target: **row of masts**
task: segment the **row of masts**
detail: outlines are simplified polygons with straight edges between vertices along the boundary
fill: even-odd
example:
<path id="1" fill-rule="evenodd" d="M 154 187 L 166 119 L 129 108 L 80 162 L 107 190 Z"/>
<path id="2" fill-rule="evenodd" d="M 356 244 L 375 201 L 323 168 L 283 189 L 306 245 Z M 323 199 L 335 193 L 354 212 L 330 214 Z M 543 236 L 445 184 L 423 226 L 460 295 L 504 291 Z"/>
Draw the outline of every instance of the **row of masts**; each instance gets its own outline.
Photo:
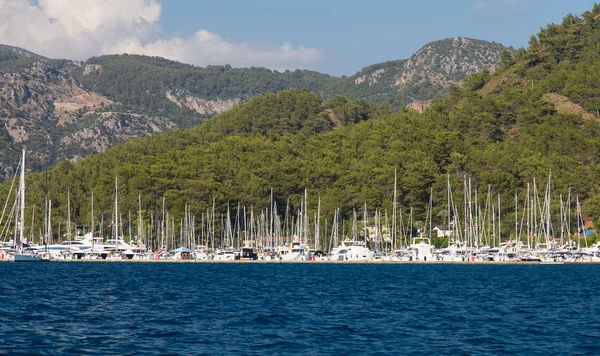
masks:
<path id="1" fill-rule="evenodd" d="M 517 248 L 541 250 L 546 249 L 551 249 L 564 244 L 571 246 L 576 243 L 577 249 L 581 249 L 581 233 L 584 229 L 584 225 L 579 198 L 575 196 L 575 210 L 577 229 L 577 241 L 573 240 L 570 202 L 572 200 L 570 187 L 568 191 L 566 201 L 559 194 L 559 227 L 552 221 L 551 206 L 551 174 L 549 174 L 546 188 L 541 199 L 535 177 L 532 184 L 528 183 L 525 196 L 521 202 L 516 192 L 514 198 L 514 232 L 509 232 L 509 240 L 514 241 Z M 499 193 L 494 197 L 488 184 L 486 197 L 481 205 L 477 190 L 472 188 L 471 179 L 464 179 L 464 202 L 462 218 L 462 222 L 455 203 L 449 179 L 448 180 L 448 213 L 447 218 L 453 229 L 449 243 L 453 243 L 470 248 L 476 248 L 481 246 L 496 247 L 501 245 L 503 235 L 501 221 L 501 201 Z M 588 240 L 584 239 L 585 248 Z"/>
<path id="2" fill-rule="evenodd" d="M 128 215 L 130 240 L 134 239 L 152 249 L 171 249 L 184 246 L 191 249 L 200 246 L 210 249 L 238 249 L 245 246 L 252 246 L 272 250 L 295 241 L 313 246 L 316 250 L 336 246 L 340 241 L 340 222 L 342 235 L 353 240 L 362 240 L 378 253 L 408 246 L 415 230 L 412 206 L 406 222 L 397 203 L 397 176 L 395 171 L 391 220 L 386 209 L 375 209 L 372 218 L 364 203 L 361 230 L 356 208 L 353 213 L 349 236 L 344 235 L 346 221 L 342 219 L 340 208 L 335 208 L 329 236 L 323 236 L 322 231 L 329 231 L 328 219 L 325 219 L 325 228 L 321 229 L 321 202 L 320 197 L 311 217 L 309 213 L 308 193 L 306 189 L 298 210 L 291 211 L 289 198 L 282 220 L 272 189 L 269 207 L 255 211 L 253 206 L 248 207 L 239 203 L 232 209 L 228 203 L 225 215 L 216 212 L 216 201 L 200 215 L 199 221 L 192 213 L 190 206 L 186 203 L 183 217 L 176 220 L 166 207 L 166 202 L 163 197 L 161 214 L 156 218 L 151 211 L 149 217 L 143 217 L 141 196 L 138 197 L 137 232 L 133 231 L 131 211 Z M 499 193 L 495 197 L 488 185 L 486 198 L 482 200 L 470 179 L 463 178 L 463 207 L 460 215 L 448 176 L 447 197 L 447 224 L 452 230 L 447 243 L 468 248 L 476 248 L 480 246 L 496 247 L 501 245 L 504 234 L 501 225 L 501 202 Z M 570 188 L 565 202 L 561 193 L 559 200 L 559 224 L 553 224 L 551 210 L 551 174 L 541 199 L 535 178 L 532 185 L 528 184 L 525 196 L 521 203 L 516 193 L 514 203 L 515 229 L 508 239 L 521 240 L 523 248 L 532 249 L 550 248 L 555 245 L 554 236 L 559 236 L 559 242 L 572 244 L 570 203 L 572 198 Z M 125 223 L 119 207 L 118 182 L 115 178 L 114 204 L 110 226 L 110 237 L 116 240 L 123 239 Z M 24 193 L 22 198 L 16 200 L 7 217 L 7 199 L 0 220 L 4 237 L 13 217 L 24 227 Z M 46 198 L 44 204 L 43 231 L 40 231 L 40 243 L 54 243 L 51 220 L 52 216 L 52 201 Z M 417 232 L 433 236 L 433 192 L 432 188 L 426 214 L 427 221 Z M 71 216 L 70 191 L 67 191 L 67 219 L 65 240 L 73 239 Z M 575 210 L 577 231 L 584 229 L 579 200 L 576 196 Z M 94 198 L 92 191 L 91 218 L 91 232 L 95 237 Z M 99 235 L 104 237 L 104 213 L 99 224 Z M 19 241 L 24 241 L 23 229 L 15 229 L 15 236 L 19 233 Z M 581 248 L 581 239 L 578 233 L 577 248 Z M 33 242 L 34 234 L 31 228 L 29 239 Z M 36 220 L 32 209 L 32 227 Z"/>

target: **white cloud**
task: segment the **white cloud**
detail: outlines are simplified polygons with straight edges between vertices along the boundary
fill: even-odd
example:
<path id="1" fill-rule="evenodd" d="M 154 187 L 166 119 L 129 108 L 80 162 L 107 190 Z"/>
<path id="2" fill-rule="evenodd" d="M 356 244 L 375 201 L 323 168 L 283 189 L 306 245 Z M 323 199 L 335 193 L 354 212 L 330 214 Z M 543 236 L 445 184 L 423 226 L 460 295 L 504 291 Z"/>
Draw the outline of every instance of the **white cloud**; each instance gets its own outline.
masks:
<path id="1" fill-rule="evenodd" d="M 469 12 L 478 13 L 495 13 L 504 11 L 515 12 L 525 11 L 524 0 L 479 0 L 469 8 Z"/>
<path id="2" fill-rule="evenodd" d="M 169 38 L 163 36 L 159 22 L 162 9 L 159 0 L 0 0 L 0 43 L 18 46 L 52 58 L 69 58 L 83 60 L 95 55 L 119 53 L 132 53 L 158 56 L 202 66 L 212 64 L 230 64 L 237 67 L 248 66 L 263 66 L 275 69 L 285 69 L 306 68 L 319 61 L 324 53 L 321 49 L 296 46 L 286 42 L 280 45 L 261 43 L 234 43 L 206 30 L 200 30 L 188 38 L 175 37 Z"/>

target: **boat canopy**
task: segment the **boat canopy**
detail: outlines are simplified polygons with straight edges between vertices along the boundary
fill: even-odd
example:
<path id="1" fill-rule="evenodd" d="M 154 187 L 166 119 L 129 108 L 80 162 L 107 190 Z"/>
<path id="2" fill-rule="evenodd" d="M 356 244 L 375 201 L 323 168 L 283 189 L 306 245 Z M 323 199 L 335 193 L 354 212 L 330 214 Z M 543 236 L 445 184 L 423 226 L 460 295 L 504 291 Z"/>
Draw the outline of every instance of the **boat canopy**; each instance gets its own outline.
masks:
<path id="1" fill-rule="evenodd" d="M 179 247 L 179 248 L 169 251 L 171 253 L 191 253 L 195 252 L 195 251 L 185 247 Z"/>

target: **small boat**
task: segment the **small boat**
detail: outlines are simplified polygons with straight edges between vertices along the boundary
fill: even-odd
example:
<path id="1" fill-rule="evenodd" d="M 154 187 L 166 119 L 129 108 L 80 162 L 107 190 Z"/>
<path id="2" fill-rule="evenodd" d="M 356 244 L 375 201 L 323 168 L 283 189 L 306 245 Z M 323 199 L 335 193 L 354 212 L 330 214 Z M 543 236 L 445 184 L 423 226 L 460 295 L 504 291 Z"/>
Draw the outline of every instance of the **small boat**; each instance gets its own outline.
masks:
<path id="1" fill-rule="evenodd" d="M 549 265 L 561 265 L 565 263 L 562 261 L 558 261 L 544 260 L 546 261 L 541 261 L 540 264 Z"/>
<path id="2" fill-rule="evenodd" d="M 20 252 L 22 253 L 15 254 L 13 262 L 41 262 L 42 260 L 42 256 L 34 253 Z"/>
<path id="3" fill-rule="evenodd" d="M 236 254 L 234 251 L 228 250 L 217 250 L 213 258 L 214 261 L 234 261 L 236 258 Z"/>
<path id="4" fill-rule="evenodd" d="M 258 260 L 258 255 L 255 250 L 251 247 L 243 247 L 239 253 L 235 257 L 236 260 Z"/>
<path id="5" fill-rule="evenodd" d="M 543 263 L 542 259 L 540 257 L 533 254 L 529 254 L 527 255 L 522 256 L 518 259 L 523 262 L 538 262 Z M 548 262 L 550 262 L 549 260 Z"/>
<path id="6" fill-rule="evenodd" d="M 434 261 L 434 257 L 433 252 L 434 246 L 430 242 L 429 238 L 424 235 L 420 235 L 420 236 L 412 238 L 411 243 L 408 248 L 412 253 L 411 256 L 411 261 L 420 261 L 425 262 Z"/>
<path id="7" fill-rule="evenodd" d="M 284 246 L 279 252 L 281 261 L 296 261 L 305 259 L 305 253 L 310 249 L 306 245 L 301 243 L 299 239 L 295 239 L 295 240 L 291 242 L 289 246 Z"/>

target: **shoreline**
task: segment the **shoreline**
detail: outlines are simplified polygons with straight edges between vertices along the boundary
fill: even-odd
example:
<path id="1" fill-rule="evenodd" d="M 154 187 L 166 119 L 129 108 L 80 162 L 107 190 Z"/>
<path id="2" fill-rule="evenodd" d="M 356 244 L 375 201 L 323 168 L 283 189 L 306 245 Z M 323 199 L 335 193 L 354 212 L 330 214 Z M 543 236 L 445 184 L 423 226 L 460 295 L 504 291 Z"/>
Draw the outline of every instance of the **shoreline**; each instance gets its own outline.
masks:
<path id="1" fill-rule="evenodd" d="M 220 261 L 198 260 L 88 260 L 78 259 L 76 260 L 62 260 L 42 261 L 52 263 L 164 263 L 187 264 L 193 263 L 208 264 L 383 264 L 387 265 L 394 264 L 409 265 L 413 264 L 424 265 L 587 265 L 591 264 L 600 266 L 600 262 L 538 262 L 516 261 L 505 261 L 503 262 L 497 261 L 431 261 L 427 262 L 423 261 L 281 261 L 277 260 L 267 261 L 256 260 L 236 261 Z M 15 261 L 3 260 L 1 262 L 13 262 Z"/>

